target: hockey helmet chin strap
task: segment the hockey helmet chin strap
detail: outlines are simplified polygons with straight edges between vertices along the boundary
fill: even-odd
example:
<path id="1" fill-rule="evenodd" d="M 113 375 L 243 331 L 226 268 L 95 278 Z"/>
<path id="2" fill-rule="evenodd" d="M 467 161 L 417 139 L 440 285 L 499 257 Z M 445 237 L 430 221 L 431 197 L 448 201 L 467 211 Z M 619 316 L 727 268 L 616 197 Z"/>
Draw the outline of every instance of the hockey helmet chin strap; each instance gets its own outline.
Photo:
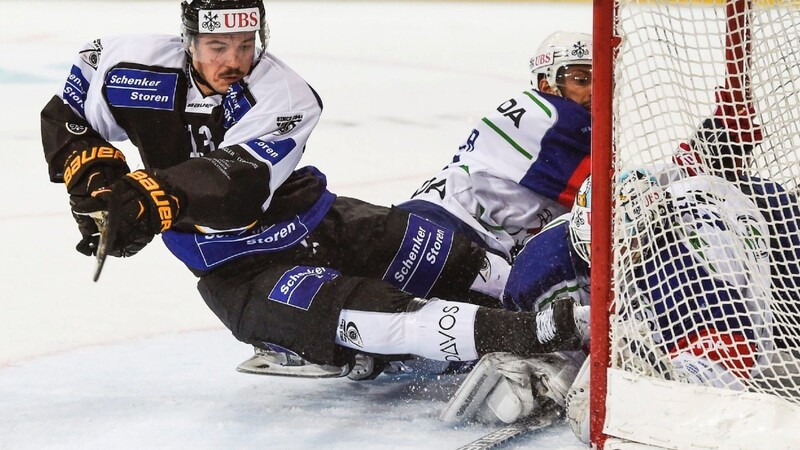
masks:
<path id="1" fill-rule="evenodd" d="M 193 61 L 191 56 L 187 53 L 189 69 L 192 79 L 194 79 L 197 84 L 204 86 L 209 89 L 216 94 L 218 94 L 214 88 L 210 84 L 194 66 Z"/>

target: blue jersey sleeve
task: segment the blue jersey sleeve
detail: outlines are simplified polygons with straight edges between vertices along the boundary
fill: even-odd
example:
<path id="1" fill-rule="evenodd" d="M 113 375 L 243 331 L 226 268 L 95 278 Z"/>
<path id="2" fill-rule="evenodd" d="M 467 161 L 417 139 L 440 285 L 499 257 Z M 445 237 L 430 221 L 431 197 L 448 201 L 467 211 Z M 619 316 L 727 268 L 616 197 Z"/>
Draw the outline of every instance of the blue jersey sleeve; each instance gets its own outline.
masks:
<path id="1" fill-rule="evenodd" d="M 563 296 L 574 296 L 578 290 L 589 288 L 585 283 L 580 282 L 570 248 L 568 222 L 566 220 L 546 228 L 530 240 L 517 256 L 513 263 L 503 297 L 503 304 L 509 310 L 537 311 L 547 308 L 552 301 Z"/>

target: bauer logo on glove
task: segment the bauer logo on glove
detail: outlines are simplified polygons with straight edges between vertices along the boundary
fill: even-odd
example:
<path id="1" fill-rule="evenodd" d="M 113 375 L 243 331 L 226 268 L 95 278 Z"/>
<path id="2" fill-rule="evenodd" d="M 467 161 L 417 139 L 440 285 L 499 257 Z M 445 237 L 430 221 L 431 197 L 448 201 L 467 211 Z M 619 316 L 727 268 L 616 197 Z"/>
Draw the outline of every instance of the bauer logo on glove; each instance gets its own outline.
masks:
<path id="1" fill-rule="evenodd" d="M 108 254 L 112 256 L 125 257 L 134 255 L 150 242 L 153 236 L 170 228 L 179 211 L 180 202 L 177 197 L 169 192 L 164 183 L 155 179 L 158 175 L 149 171 L 140 170 L 129 174 L 113 184 L 110 188 L 93 192 L 91 197 L 83 198 L 73 206 L 73 211 L 80 215 L 91 215 L 99 211 L 107 211 Z"/>

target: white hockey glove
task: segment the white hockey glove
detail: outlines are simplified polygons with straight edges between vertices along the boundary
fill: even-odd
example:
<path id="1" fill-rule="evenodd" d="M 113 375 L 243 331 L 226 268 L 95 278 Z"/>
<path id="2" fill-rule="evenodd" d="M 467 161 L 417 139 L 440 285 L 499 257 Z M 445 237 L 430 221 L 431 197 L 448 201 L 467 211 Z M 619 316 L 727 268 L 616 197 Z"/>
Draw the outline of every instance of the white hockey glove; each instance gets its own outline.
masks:
<path id="1" fill-rule="evenodd" d="M 577 372 L 577 363 L 570 358 L 561 354 L 546 354 L 523 359 L 513 354 L 500 352 L 485 355 L 462 383 L 459 389 L 440 415 L 441 420 L 454 424 L 470 420 L 511 423 L 535 413 L 549 399 L 563 407 L 567 390 Z"/>

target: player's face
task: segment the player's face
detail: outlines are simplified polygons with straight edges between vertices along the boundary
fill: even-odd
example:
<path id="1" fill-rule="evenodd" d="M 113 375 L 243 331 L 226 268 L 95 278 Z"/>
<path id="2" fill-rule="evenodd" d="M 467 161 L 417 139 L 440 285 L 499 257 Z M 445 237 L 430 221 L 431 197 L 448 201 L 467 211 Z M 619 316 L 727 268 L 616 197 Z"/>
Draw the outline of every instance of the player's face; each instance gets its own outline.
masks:
<path id="1" fill-rule="evenodd" d="M 571 65 L 560 70 L 557 79 L 557 83 L 563 97 L 568 98 L 584 106 L 587 110 L 591 111 L 592 89 L 592 69 L 591 65 Z"/>
<path id="2" fill-rule="evenodd" d="M 244 33 L 206 34 L 198 34 L 193 41 L 191 49 L 194 67 L 213 89 L 213 92 L 201 83 L 200 88 L 204 95 L 210 95 L 214 93 L 225 94 L 230 86 L 240 80 L 249 73 L 253 62 L 256 48 L 255 32 L 250 32 Z"/>

